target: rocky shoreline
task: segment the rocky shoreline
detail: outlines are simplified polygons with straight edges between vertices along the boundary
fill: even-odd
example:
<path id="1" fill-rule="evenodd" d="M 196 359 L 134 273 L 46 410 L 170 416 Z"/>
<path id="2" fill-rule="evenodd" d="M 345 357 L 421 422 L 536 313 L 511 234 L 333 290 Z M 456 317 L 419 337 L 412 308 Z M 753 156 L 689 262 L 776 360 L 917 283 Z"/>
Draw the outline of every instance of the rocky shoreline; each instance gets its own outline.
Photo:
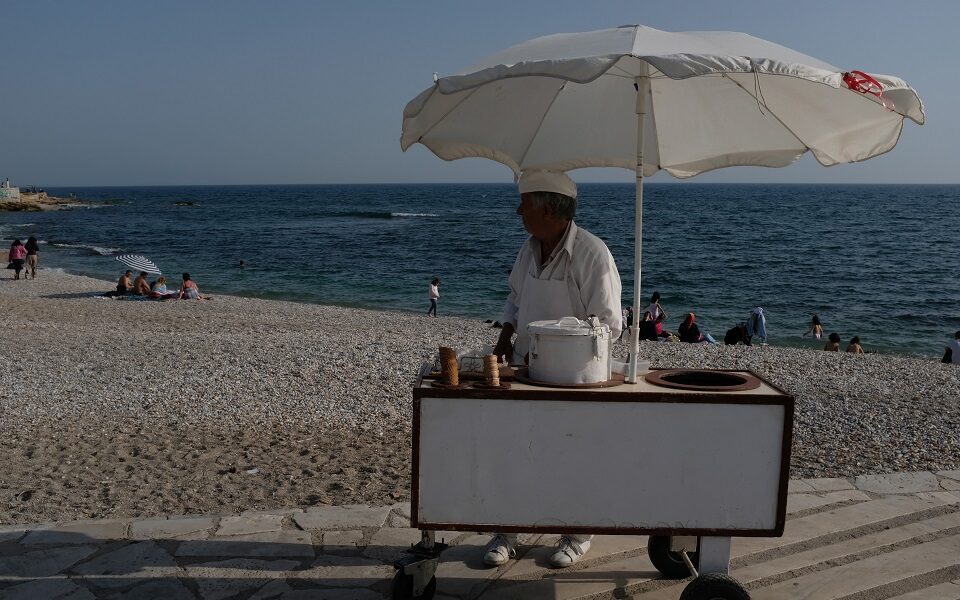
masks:
<path id="1" fill-rule="evenodd" d="M 66 198 L 51 196 L 44 193 L 31 193 L 21 192 L 19 200 L 4 200 L 0 201 L 0 212 L 32 212 L 58 210 L 62 210 L 91 204 L 90 201 L 74 198 Z"/>
<path id="2" fill-rule="evenodd" d="M 0 376 L 0 446 L 6 458 L 0 481 L 0 523 L 274 508 L 279 506 L 395 502 L 409 498 L 410 388 L 420 365 L 442 344 L 469 349 L 494 342 L 497 331 L 478 321 L 224 296 L 209 301 L 143 302 L 96 299 L 92 293 L 110 290 L 112 283 L 42 269 L 38 280 L 0 280 L 0 308 L 4 316 L 8 364 Z M 796 396 L 792 477 L 839 477 L 895 471 L 936 471 L 960 468 L 960 369 L 925 358 L 881 354 L 857 355 L 790 348 L 644 343 L 641 352 L 657 367 L 749 368 Z"/>

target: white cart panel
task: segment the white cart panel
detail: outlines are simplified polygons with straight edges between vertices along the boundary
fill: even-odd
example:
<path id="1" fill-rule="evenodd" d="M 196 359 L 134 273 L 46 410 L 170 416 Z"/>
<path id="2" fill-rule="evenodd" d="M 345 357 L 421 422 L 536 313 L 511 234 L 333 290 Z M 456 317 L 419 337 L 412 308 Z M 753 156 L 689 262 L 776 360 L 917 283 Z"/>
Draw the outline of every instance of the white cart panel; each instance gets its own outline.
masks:
<path id="1" fill-rule="evenodd" d="M 420 397 L 418 463 L 414 506 L 419 527 L 451 525 L 457 528 L 558 531 L 627 529 L 638 530 L 707 531 L 769 535 L 783 518 L 786 478 L 783 461 L 790 448 L 784 442 L 787 407 L 782 403 L 737 403 L 641 401 L 570 401 L 557 394 L 557 399 L 529 399 Z"/>

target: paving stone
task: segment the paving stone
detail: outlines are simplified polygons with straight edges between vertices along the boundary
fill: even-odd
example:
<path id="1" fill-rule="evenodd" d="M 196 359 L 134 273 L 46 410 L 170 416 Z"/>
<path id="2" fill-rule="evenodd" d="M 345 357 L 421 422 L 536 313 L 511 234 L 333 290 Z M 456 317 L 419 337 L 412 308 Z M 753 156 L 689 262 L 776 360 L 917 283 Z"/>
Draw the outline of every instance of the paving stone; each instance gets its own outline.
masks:
<path id="1" fill-rule="evenodd" d="M 391 512 L 388 516 L 384 526 L 394 528 L 409 528 L 411 525 L 411 521 L 409 515 L 399 515 L 393 512 Z"/>
<path id="2" fill-rule="evenodd" d="M 947 568 L 960 566 L 960 534 L 872 557 L 845 565 L 820 571 L 792 579 L 764 588 L 750 591 L 754 600 L 830 600 L 864 593 L 878 587 Z"/>
<path id="3" fill-rule="evenodd" d="M 960 490 L 960 481 L 945 478 L 940 480 L 940 487 L 945 490 L 955 491 Z M 0 534 L 0 538 L 2 538 L 2 534 Z"/>
<path id="4" fill-rule="evenodd" d="M 940 490 L 939 481 L 931 472 L 911 472 L 875 475 L 866 475 L 855 477 L 855 486 L 861 490 L 878 494 L 910 494 Z"/>
<path id="5" fill-rule="evenodd" d="M 20 539 L 27 533 L 27 529 L 15 529 L 0 529 L 0 543 L 8 541 L 15 541 Z"/>
<path id="6" fill-rule="evenodd" d="M 56 547 L 9 556 L 0 556 L 0 577 L 36 578 L 53 576 L 69 568 L 78 562 L 94 554 L 97 550 L 96 546 L 87 545 L 81 546 Z"/>
<path id="7" fill-rule="evenodd" d="M 31 531 L 20 543 L 26 545 L 55 544 L 59 545 L 76 544 L 87 544 L 107 540 L 121 540 L 126 538 L 129 521 L 123 520 L 103 520 L 101 521 L 86 521 L 61 524 L 53 524 L 43 525 Z"/>
<path id="8" fill-rule="evenodd" d="M 812 509 L 850 501 L 868 501 L 872 498 L 866 494 L 858 490 L 842 490 L 844 491 L 810 494 L 794 494 L 788 496 L 787 507 L 787 513 L 788 515 Z"/>
<path id="9" fill-rule="evenodd" d="M 404 553 L 411 545 L 419 542 L 422 536 L 419 530 L 408 528 L 384 528 L 376 532 L 363 552 L 363 555 L 390 563 Z"/>
<path id="10" fill-rule="evenodd" d="M 40 579 L 23 583 L 0 590 L 0 596 L 5 600 L 36 600 L 40 599 L 51 600 L 61 599 L 69 594 L 85 593 L 90 600 L 96 598 L 90 592 L 78 586 L 65 577 Z M 82 596 L 74 596 L 79 600 Z"/>
<path id="11" fill-rule="evenodd" d="M 213 527 L 215 523 L 215 519 L 211 517 L 178 517 L 169 519 L 151 519 L 132 522 L 130 526 L 129 537 L 136 540 L 178 538 L 190 534 L 205 532 Z"/>
<path id="12" fill-rule="evenodd" d="M 281 574 L 300 565 L 299 561 L 285 560 L 270 561 L 240 558 L 190 565 L 185 568 L 187 577 L 195 582 L 203 600 L 220 600 L 251 591 L 258 590 L 271 581 L 280 578 Z"/>
<path id="13" fill-rule="evenodd" d="M 956 600 L 960 599 L 960 580 L 959 580 L 917 590 L 909 593 L 891 598 L 888 600 Z"/>
<path id="14" fill-rule="evenodd" d="M 342 590 L 328 589 L 310 589 L 308 590 L 297 590 L 283 595 L 277 598 L 277 600 L 383 600 L 385 596 L 367 589 L 346 589 Z"/>
<path id="15" fill-rule="evenodd" d="M 817 491 L 809 484 L 802 480 L 790 480 L 788 483 L 788 494 L 811 492 Z"/>
<path id="16" fill-rule="evenodd" d="M 143 541 L 124 546 L 100 556 L 73 569 L 73 572 L 82 577 L 96 587 L 109 588 L 123 587 L 154 579 L 180 577 L 183 573 L 169 554 L 154 541 Z"/>
<path id="17" fill-rule="evenodd" d="M 54 600 L 96 600 L 95 595 L 88 590 L 83 588 L 78 588 L 77 590 L 64 596 L 59 597 Z"/>
<path id="18" fill-rule="evenodd" d="M 937 476 L 951 479 L 960 481 L 960 470 L 948 470 L 944 471 L 935 472 Z"/>
<path id="19" fill-rule="evenodd" d="M 953 497 L 947 492 L 929 494 L 925 497 L 908 495 L 894 496 L 848 506 L 787 521 L 784 535 L 779 538 L 733 538 L 731 553 L 733 557 L 739 557 L 825 536 L 838 534 L 845 531 L 937 507 L 957 503 L 957 498 Z"/>
<path id="20" fill-rule="evenodd" d="M 496 582 L 484 592 L 482 597 L 487 600 L 567 600 L 576 598 L 613 595 L 618 596 L 623 593 L 616 591 L 660 576 L 645 554 L 602 564 L 592 569 L 575 569 L 558 571 L 551 577 L 531 582 L 516 584 L 502 580 Z"/>
<path id="21" fill-rule="evenodd" d="M 293 515 L 294 521 L 304 529 L 351 529 L 361 527 L 382 527 L 392 507 L 373 507 L 362 505 L 349 505 L 347 506 L 311 507 L 302 514 Z"/>
<path id="22" fill-rule="evenodd" d="M 394 503 L 391 507 L 392 510 L 400 514 L 409 518 L 411 515 L 411 502 Z"/>
<path id="23" fill-rule="evenodd" d="M 892 528 L 794 554 L 777 559 L 765 561 L 735 570 L 732 575 L 745 584 L 833 560 L 844 558 L 869 550 L 893 545 L 898 543 L 960 527 L 960 511 Z"/>
<path id="24" fill-rule="evenodd" d="M 474 588 L 485 585 L 486 581 L 501 574 L 501 570 L 487 566 L 482 562 L 483 550 L 490 538 L 490 534 L 477 534 L 469 537 L 459 544 L 448 549 L 441 555 L 441 561 L 436 574 L 438 585 L 438 592 L 452 596 L 473 598 L 477 596 L 473 593 Z"/>
<path id="25" fill-rule="evenodd" d="M 388 582 L 395 574 L 394 568 L 380 560 L 360 557 L 322 556 L 315 560 L 309 568 L 289 572 L 284 575 L 288 580 L 315 580 L 315 583 L 332 587 L 371 587 L 377 584 Z"/>
<path id="26" fill-rule="evenodd" d="M 837 491 L 855 489 L 852 483 L 845 479 L 835 478 L 816 478 L 812 479 L 806 479 L 800 480 L 812 487 L 816 491 L 826 492 L 833 491 Z"/>
<path id="27" fill-rule="evenodd" d="M 217 536 L 224 536 L 243 535 L 276 531 L 281 531 L 284 515 L 262 514 L 259 515 L 225 517 L 220 520 L 219 526 L 215 534 Z"/>
<path id="28" fill-rule="evenodd" d="M 347 530 L 345 531 L 329 531 L 323 533 L 323 552 L 333 554 L 355 554 L 359 551 L 357 545 L 363 538 L 363 532 L 360 530 Z"/>
<path id="29" fill-rule="evenodd" d="M 303 513 L 305 511 L 300 508 L 287 508 L 285 509 L 261 510 L 250 510 L 241 512 L 239 516 L 277 515 L 283 516 L 285 517 Z"/>
<path id="30" fill-rule="evenodd" d="M 179 579 L 169 578 L 158 579 L 135 587 L 125 592 L 115 596 L 111 596 L 109 600 L 134 600 L 153 599 L 174 600 L 195 600 L 194 594 L 181 583 Z"/>
<path id="31" fill-rule="evenodd" d="M 276 579 L 271 581 L 261 588 L 247 600 L 271 600 L 280 597 L 284 594 L 295 591 L 290 586 L 285 579 Z"/>
<path id="32" fill-rule="evenodd" d="M 215 537 L 204 540 L 190 540 L 182 542 L 177 549 L 176 557 L 280 557 L 314 557 L 311 535 L 307 532 L 292 530 L 280 531 L 229 537 Z"/>
<path id="33" fill-rule="evenodd" d="M 536 572 L 546 572 L 554 570 L 549 563 L 549 559 L 556 551 L 556 544 L 559 535 L 546 535 L 537 540 L 529 540 L 536 545 L 523 555 L 521 559 L 509 566 L 503 577 L 512 579 L 524 577 Z M 582 564 L 587 566 L 614 555 L 641 550 L 645 552 L 648 538 L 644 536 L 622 535 L 624 536 L 598 535 L 592 540 L 591 548 L 582 560 Z"/>

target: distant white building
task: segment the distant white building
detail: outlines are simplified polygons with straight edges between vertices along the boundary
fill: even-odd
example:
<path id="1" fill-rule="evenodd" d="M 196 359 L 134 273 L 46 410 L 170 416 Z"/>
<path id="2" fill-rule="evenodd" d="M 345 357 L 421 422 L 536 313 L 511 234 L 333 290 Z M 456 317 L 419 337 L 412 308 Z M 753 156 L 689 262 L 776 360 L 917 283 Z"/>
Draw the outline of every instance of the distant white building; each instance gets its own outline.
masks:
<path id="1" fill-rule="evenodd" d="M 0 187 L 0 200 L 20 200 L 20 191 L 18 187 L 12 187 L 10 184 L 9 178 L 5 178 Z"/>

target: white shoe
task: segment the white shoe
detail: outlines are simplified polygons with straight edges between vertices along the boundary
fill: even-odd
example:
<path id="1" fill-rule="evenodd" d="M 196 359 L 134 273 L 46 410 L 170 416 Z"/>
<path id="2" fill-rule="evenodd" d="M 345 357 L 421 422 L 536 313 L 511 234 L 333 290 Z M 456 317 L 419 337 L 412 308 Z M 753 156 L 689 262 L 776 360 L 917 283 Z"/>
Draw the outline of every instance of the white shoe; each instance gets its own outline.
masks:
<path id="1" fill-rule="evenodd" d="M 491 566 L 499 566 L 504 564 L 516 556 L 516 550 L 505 535 L 499 534 L 494 536 L 486 546 L 483 560 L 486 565 Z"/>
<path id="2" fill-rule="evenodd" d="M 589 550 L 591 546 L 591 541 L 576 542 L 568 536 L 562 536 L 559 541 L 557 551 L 550 557 L 549 562 L 554 568 L 564 568 L 572 565 L 579 561 Z"/>

